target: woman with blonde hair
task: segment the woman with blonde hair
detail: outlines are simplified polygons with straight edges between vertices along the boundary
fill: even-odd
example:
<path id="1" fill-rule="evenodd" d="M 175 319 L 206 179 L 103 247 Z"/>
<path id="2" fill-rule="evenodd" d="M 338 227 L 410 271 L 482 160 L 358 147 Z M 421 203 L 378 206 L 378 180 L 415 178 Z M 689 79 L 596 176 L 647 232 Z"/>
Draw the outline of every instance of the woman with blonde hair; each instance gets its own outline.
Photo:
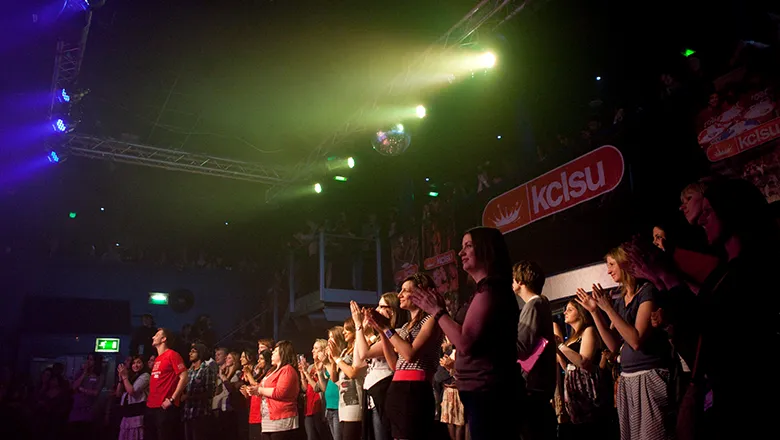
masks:
<path id="1" fill-rule="evenodd" d="M 341 440 L 341 433 L 339 415 L 339 389 L 338 385 L 339 375 L 332 375 L 331 372 L 333 368 L 333 358 L 329 355 L 331 340 L 336 347 L 336 351 L 340 352 L 346 347 L 346 343 L 344 339 L 344 330 L 343 326 L 336 326 L 329 329 L 324 362 L 324 367 L 320 375 L 320 380 L 325 386 L 324 399 L 325 397 L 325 417 L 332 436 L 334 440 Z"/>
<path id="2" fill-rule="evenodd" d="M 591 296 L 582 288 L 577 289 L 577 300 L 590 314 L 603 341 L 612 352 L 619 351 L 622 369 L 617 398 L 621 440 L 665 440 L 673 438 L 674 413 L 673 400 L 669 393 L 670 384 L 671 348 L 667 337 L 663 331 L 651 326 L 651 315 L 654 309 L 654 298 L 657 292 L 652 283 L 638 280 L 632 272 L 625 249 L 621 246 L 612 250 L 606 255 L 607 271 L 611 278 L 620 285 L 620 296 L 613 304 L 609 295 L 599 284 L 593 284 Z M 609 326 L 599 310 L 604 312 L 611 323 Z"/>

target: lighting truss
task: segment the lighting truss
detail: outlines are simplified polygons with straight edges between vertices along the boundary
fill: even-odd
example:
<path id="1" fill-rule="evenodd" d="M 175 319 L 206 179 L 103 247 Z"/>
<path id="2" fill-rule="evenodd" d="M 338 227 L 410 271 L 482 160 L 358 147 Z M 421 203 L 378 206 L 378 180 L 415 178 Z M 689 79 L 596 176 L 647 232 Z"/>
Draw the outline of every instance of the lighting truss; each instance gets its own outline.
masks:
<path id="1" fill-rule="evenodd" d="M 110 139 L 106 139 L 82 135 L 67 135 L 63 147 L 71 156 L 75 156 L 112 161 L 158 168 L 267 184 L 274 186 L 286 186 L 289 182 L 281 168 L 268 167 L 255 163 L 239 161 L 183 151 L 154 147 Z"/>
<path id="2" fill-rule="evenodd" d="M 56 102 L 56 91 L 63 88 L 70 89 L 76 83 L 82 64 L 89 32 L 91 25 L 92 11 L 86 11 L 86 23 L 84 27 L 78 35 L 78 42 L 74 38 L 69 41 L 65 38 L 60 39 L 57 44 L 50 92 L 51 100 L 49 115 L 50 121 Z"/>
<path id="3" fill-rule="evenodd" d="M 370 128 L 364 122 L 367 114 L 378 109 L 384 98 L 402 93 L 410 87 L 410 78 L 448 51 L 455 48 L 472 46 L 478 42 L 481 31 L 491 32 L 515 16 L 527 7 L 536 6 L 549 0 L 480 0 L 478 4 L 420 55 L 412 61 L 372 100 L 352 114 L 340 129 L 324 140 L 313 149 L 304 162 L 300 164 L 296 173 L 295 180 L 307 179 L 314 165 L 329 154 L 329 150 L 354 134 L 364 132 Z"/>

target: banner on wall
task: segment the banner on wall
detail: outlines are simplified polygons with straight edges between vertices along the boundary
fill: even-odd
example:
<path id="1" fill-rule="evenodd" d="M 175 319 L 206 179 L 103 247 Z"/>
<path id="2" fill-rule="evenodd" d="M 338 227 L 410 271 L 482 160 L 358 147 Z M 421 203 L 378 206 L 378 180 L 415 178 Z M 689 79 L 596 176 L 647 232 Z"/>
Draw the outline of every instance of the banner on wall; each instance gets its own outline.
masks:
<path id="1" fill-rule="evenodd" d="M 624 173 L 624 160 L 619 150 L 612 145 L 605 145 L 573 160 L 530 181 L 516 187 L 490 200 L 485 207 L 482 216 L 482 225 L 497 228 L 504 234 L 514 231 L 543 218 L 560 212 L 605 194 L 615 189 L 621 183 Z"/>
<path id="2" fill-rule="evenodd" d="M 453 249 L 444 253 L 425 259 L 424 264 L 424 269 L 430 273 L 436 284 L 438 292 L 444 297 L 448 311 L 452 314 L 456 313 L 459 307 L 458 296 L 459 287 L 457 257 L 456 253 Z"/>
<path id="3" fill-rule="evenodd" d="M 698 132 L 698 142 L 711 164 L 711 173 L 744 179 L 754 184 L 764 195 L 770 203 L 780 200 L 780 113 L 778 93 L 778 79 L 757 68 L 752 70 L 742 66 L 712 81 L 714 90 L 709 96 L 707 107 L 700 111 L 696 119 L 696 125 Z"/>
<path id="4" fill-rule="evenodd" d="M 403 279 L 419 270 L 419 237 L 415 228 L 412 228 L 413 232 L 399 233 L 390 237 L 390 242 L 392 261 L 392 268 L 396 284 L 400 283 Z"/>

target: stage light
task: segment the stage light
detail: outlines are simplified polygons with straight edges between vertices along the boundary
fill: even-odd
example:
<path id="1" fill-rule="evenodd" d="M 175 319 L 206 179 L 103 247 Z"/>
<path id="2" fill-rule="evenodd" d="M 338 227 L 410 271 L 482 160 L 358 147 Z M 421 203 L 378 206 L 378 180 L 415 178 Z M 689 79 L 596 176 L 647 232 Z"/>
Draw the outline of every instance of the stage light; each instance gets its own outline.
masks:
<path id="1" fill-rule="evenodd" d="M 57 95 L 57 99 L 62 103 L 69 103 L 71 100 L 71 98 L 67 91 L 63 88 L 64 89 L 60 89 Z"/>
<path id="2" fill-rule="evenodd" d="M 348 181 L 348 178 L 344 176 L 336 175 L 338 176 L 334 176 L 334 179 L 335 181 L 344 182 Z"/>
<path id="3" fill-rule="evenodd" d="M 227 227 L 229 224 L 229 222 L 226 221 L 225 224 Z"/>
<path id="4" fill-rule="evenodd" d="M 355 164 L 355 159 L 352 157 L 348 157 L 347 160 L 347 164 L 350 169 L 354 168 L 356 163 Z"/>
<path id="5" fill-rule="evenodd" d="M 103 208 L 102 206 L 100 209 L 101 212 L 104 212 L 105 210 L 104 206 Z"/>
<path id="6" fill-rule="evenodd" d="M 395 131 L 398 133 L 404 133 L 404 126 L 401 124 L 397 124 L 395 127 Z"/>
<path id="7" fill-rule="evenodd" d="M 693 55 L 696 53 L 695 50 L 688 48 L 687 48 L 682 51 L 682 55 L 685 57 L 688 57 Z"/>
<path id="8" fill-rule="evenodd" d="M 497 59 L 495 55 L 491 52 L 485 52 L 479 56 L 479 68 L 491 68 L 495 66 Z"/>
<path id="9" fill-rule="evenodd" d="M 599 81 L 601 80 L 601 76 L 596 76 L 596 80 Z"/>
<path id="10" fill-rule="evenodd" d="M 433 197 L 438 197 L 439 193 L 434 191 L 432 191 L 428 193 L 428 196 Z"/>
<path id="11" fill-rule="evenodd" d="M 53 127 L 56 132 L 62 133 L 66 131 L 67 127 L 63 119 L 59 118 L 61 119 L 57 119 L 53 124 Z"/>
<path id="12" fill-rule="evenodd" d="M 418 105 L 416 108 L 416 113 L 417 117 L 421 119 L 425 117 L 427 113 L 426 108 L 422 105 Z"/>
<path id="13" fill-rule="evenodd" d="M 77 213 L 75 212 L 70 212 L 69 214 L 69 218 L 71 219 L 75 219 L 77 217 Z"/>
<path id="14" fill-rule="evenodd" d="M 500 140 L 502 139 L 502 136 L 501 135 L 497 135 L 497 139 Z"/>
<path id="15" fill-rule="evenodd" d="M 427 176 L 425 179 L 426 182 L 429 182 L 430 180 L 429 176 L 428 178 Z"/>
<path id="16" fill-rule="evenodd" d="M 322 193 L 323 188 L 322 187 L 320 183 L 315 183 L 314 185 L 314 189 L 315 193 L 319 194 Z"/>
<path id="17" fill-rule="evenodd" d="M 47 156 L 49 162 L 52 163 L 57 163 L 61 160 L 55 151 L 51 151 Z"/>

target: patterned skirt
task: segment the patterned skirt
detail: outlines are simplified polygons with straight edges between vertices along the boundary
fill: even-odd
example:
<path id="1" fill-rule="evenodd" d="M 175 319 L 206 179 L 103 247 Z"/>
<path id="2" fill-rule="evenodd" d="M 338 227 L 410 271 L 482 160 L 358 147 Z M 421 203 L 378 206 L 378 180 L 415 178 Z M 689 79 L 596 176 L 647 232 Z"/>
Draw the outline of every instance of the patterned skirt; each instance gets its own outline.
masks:
<path id="1" fill-rule="evenodd" d="M 120 424 L 119 440 L 143 440 L 144 436 L 144 428 L 143 415 L 139 416 L 131 417 L 124 417 Z"/>
<path id="2" fill-rule="evenodd" d="M 670 397 L 670 372 L 665 369 L 654 369 L 631 373 L 621 373 L 618 389 L 617 400 L 617 408 L 619 420 L 621 440 L 670 440 L 674 438 L 675 428 L 675 420 L 674 403 Z"/>
<path id="3" fill-rule="evenodd" d="M 464 409 L 459 396 L 458 389 L 450 387 L 445 387 L 443 393 L 441 408 L 441 422 L 447 424 L 452 424 L 458 426 L 465 426 Z"/>

